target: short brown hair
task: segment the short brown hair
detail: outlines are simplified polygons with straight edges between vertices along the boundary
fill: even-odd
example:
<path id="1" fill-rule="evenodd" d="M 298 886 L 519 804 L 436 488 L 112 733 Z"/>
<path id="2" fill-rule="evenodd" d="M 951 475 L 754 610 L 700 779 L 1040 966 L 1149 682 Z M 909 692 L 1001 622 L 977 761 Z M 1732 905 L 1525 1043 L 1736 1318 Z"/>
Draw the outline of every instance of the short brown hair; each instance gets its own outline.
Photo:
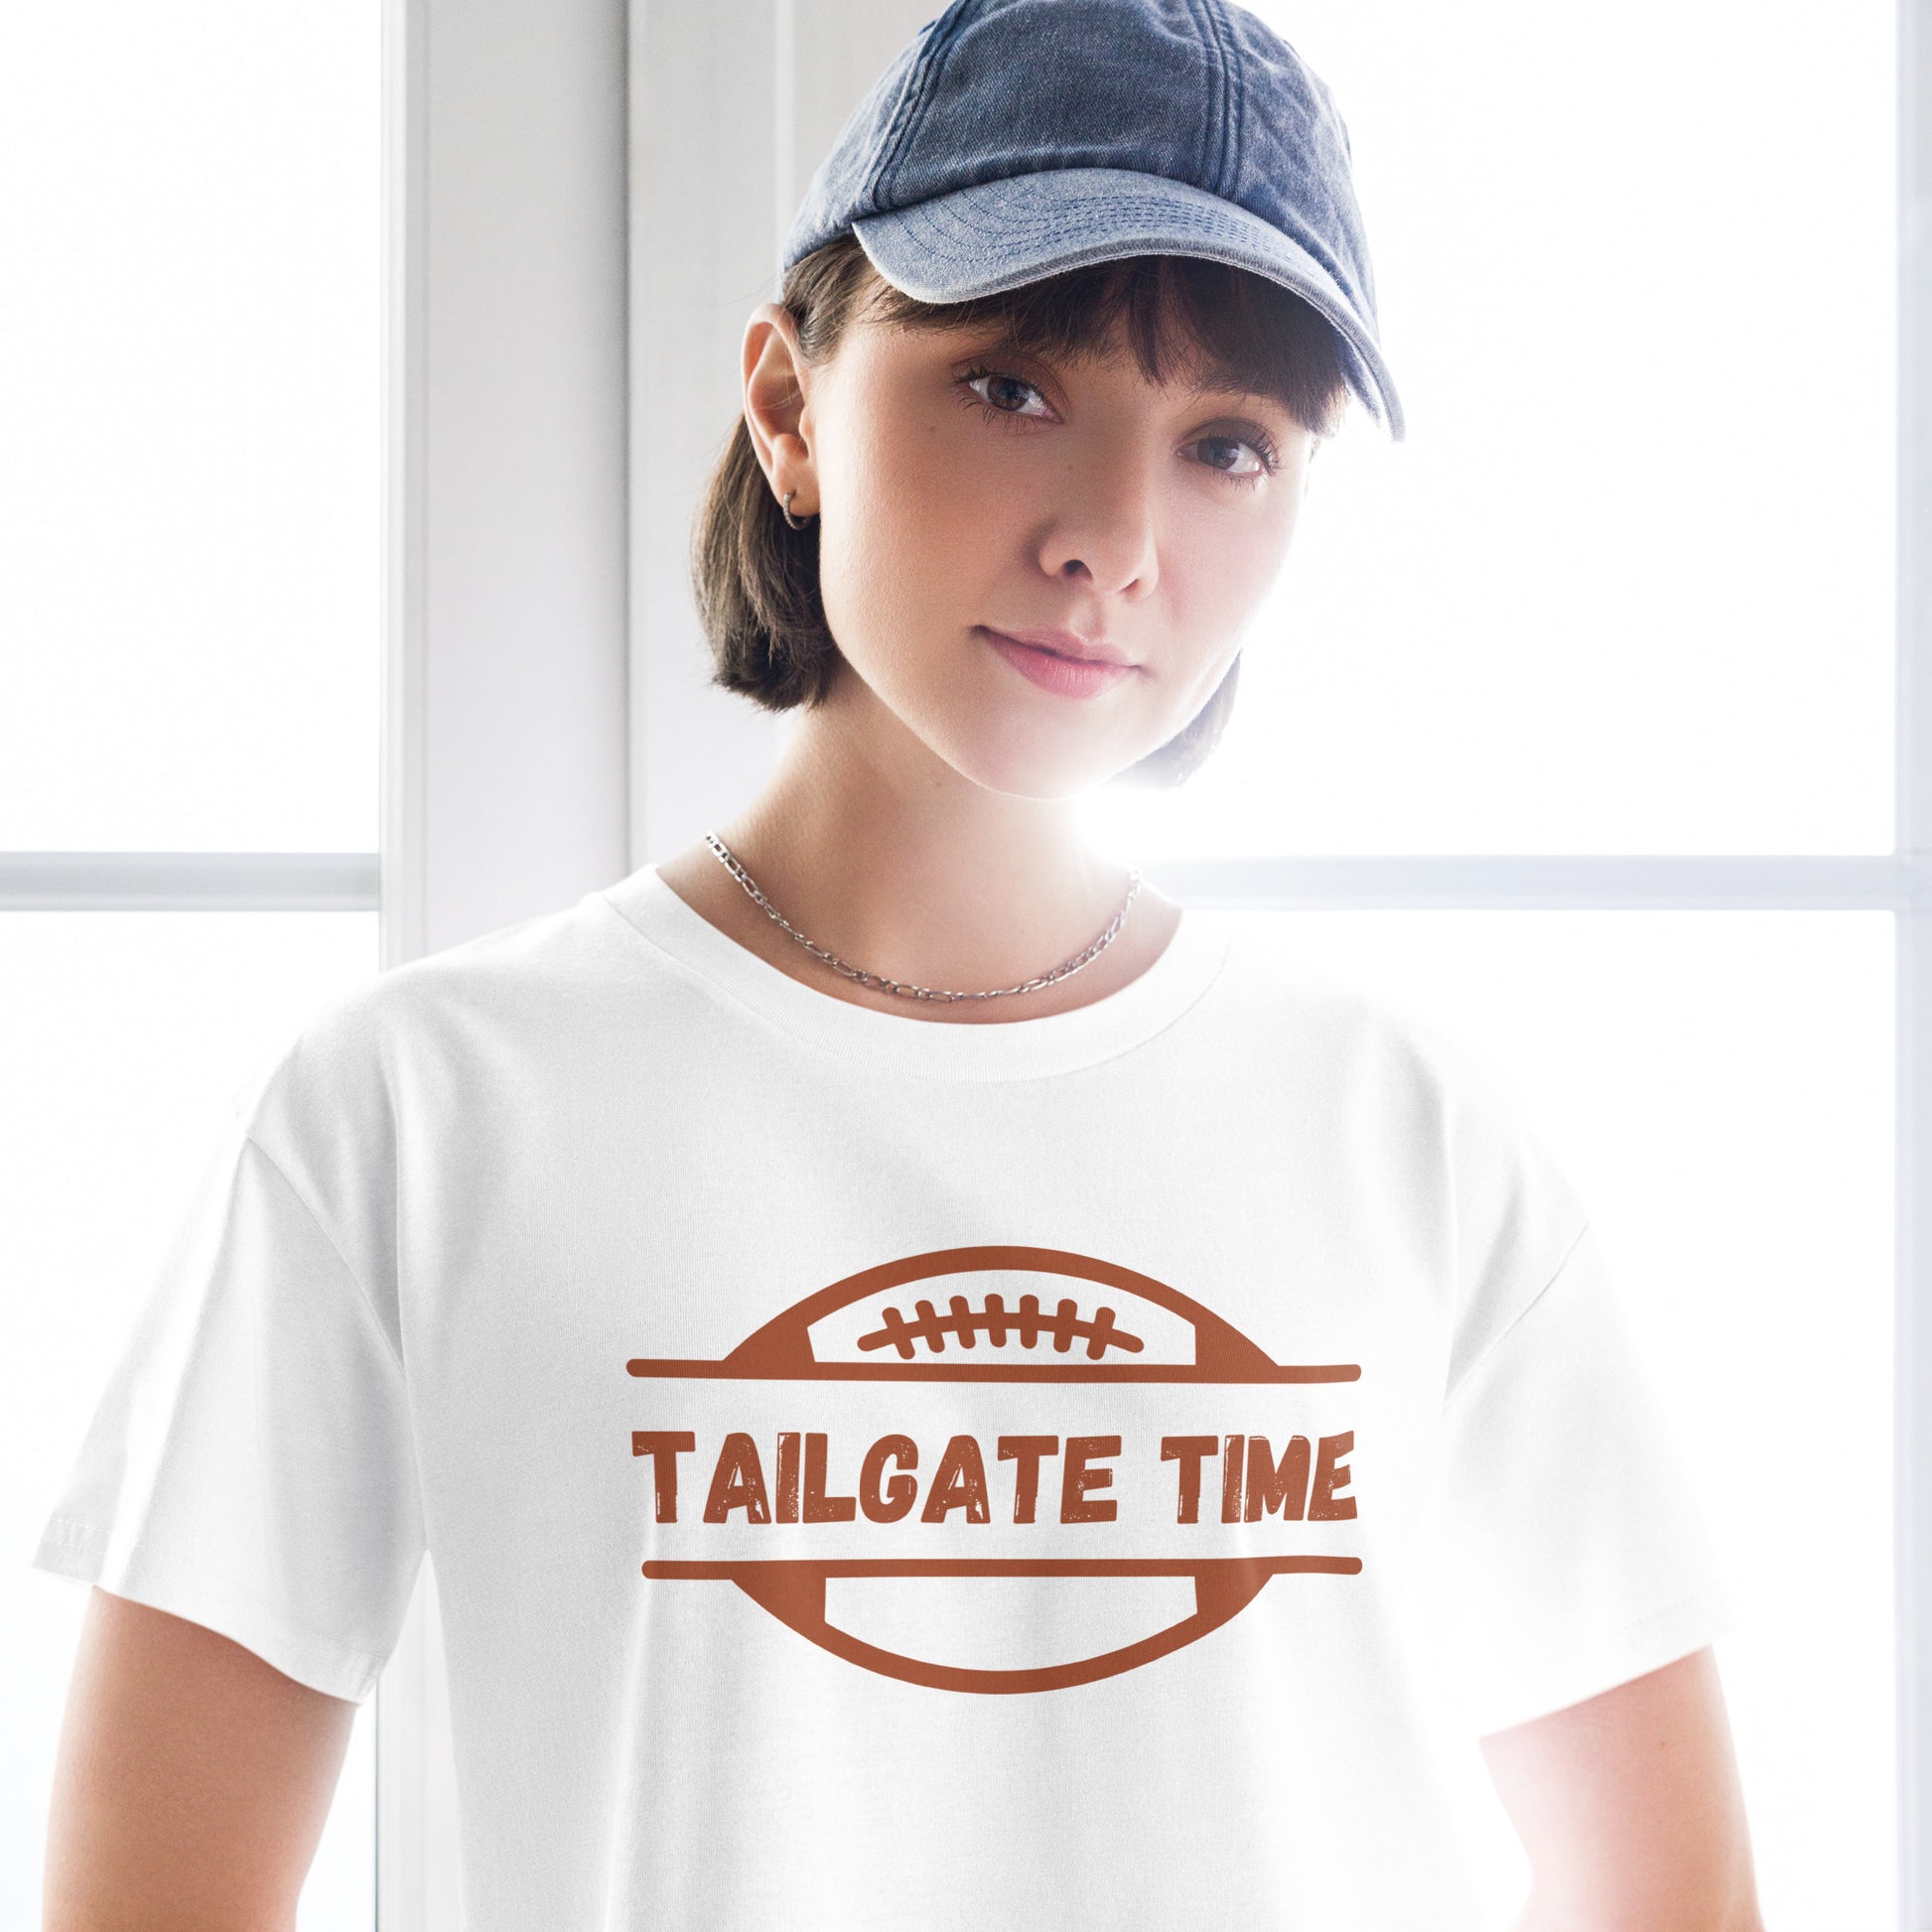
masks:
<path id="1" fill-rule="evenodd" d="M 1213 385 L 1277 398 L 1304 427 L 1324 440 L 1336 434 L 1349 393 L 1331 327 L 1310 305 L 1277 283 L 1222 263 L 1191 257 L 1153 254 L 1097 263 L 963 303 L 935 307 L 905 295 L 880 277 L 850 230 L 793 265 L 781 289 L 808 363 L 828 359 L 854 322 L 963 330 L 999 324 L 1010 346 L 1062 359 L 1097 353 L 1120 321 L 1146 379 L 1161 383 L 1170 353 L 1193 376 Z M 822 702 L 839 655 L 819 599 L 817 518 L 801 531 L 790 529 L 767 483 L 742 413 L 704 492 L 694 524 L 691 566 L 697 609 L 716 662 L 711 684 L 740 692 L 773 712 Z M 1240 661 L 1238 653 L 1217 690 L 1181 733 L 1116 776 L 1120 782 L 1177 786 L 1197 769 L 1218 743 L 1231 709 Z M 1184 340 L 1176 345 L 1169 324 L 1177 315 Z"/>

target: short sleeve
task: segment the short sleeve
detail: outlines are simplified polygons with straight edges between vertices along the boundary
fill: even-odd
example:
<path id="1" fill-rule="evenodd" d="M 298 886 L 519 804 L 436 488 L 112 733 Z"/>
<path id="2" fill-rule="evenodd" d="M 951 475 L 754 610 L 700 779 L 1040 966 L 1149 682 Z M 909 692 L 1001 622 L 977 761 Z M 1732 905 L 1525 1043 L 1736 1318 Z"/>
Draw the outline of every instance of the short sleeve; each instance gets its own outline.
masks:
<path id="1" fill-rule="evenodd" d="M 1719 1567 L 1680 1446 L 1636 1344 L 1593 1223 L 1584 1223 L 1546 1283 L 1455 1377 L 1445 1398 L 1424 1567 L 1426 1613 L 1443 1687 L 1478 1736 L 1575 1704 L 1689 1654 L 1736 1626 L 1734 1598 Z"/>
<path id="2" fill-rule="evenodd" d="M 154 1284 L 119 1348 L 69 1473 L 32 1561 L 37 1568 L 85 1582 L 219 1631 L 310 1688 L 358 1703 L 367 1699 L 397 1639 L 424 1546 L 406 1383 L 396 1345 L 319 1215 L 251 1131 L 246 1106 L 237 1106 L 209 1159 Z"/>

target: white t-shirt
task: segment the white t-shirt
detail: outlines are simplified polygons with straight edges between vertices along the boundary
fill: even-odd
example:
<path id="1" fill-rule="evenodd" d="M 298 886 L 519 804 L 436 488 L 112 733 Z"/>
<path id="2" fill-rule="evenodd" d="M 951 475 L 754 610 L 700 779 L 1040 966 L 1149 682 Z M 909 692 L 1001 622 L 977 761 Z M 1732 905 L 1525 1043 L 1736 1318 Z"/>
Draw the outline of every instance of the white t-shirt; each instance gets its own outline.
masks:
<path id="1" fill-rule="evenodd" d="M 1077 1011 L 966 1025 L 858 1007 L 790 977 L 714 928 L 647 867 L 574 905 L 395 969 L 316 1015 L 243 1100 L 100 1401 L 35 1563 L 215 1628 L 306 1685 L 357 1702 L 370 1696 L 428 1550 L 444 1618 L 467 1916 L 472 1932 L 1012 1932 L 1012 1928 L 1447 1932 L 1478 1923 L 1435 1739 L 1514 1725 L 1659 1667 L 1733 1627 L 1732 1603 L 1581 1201 L 1496 1089 L 1433 1028 L 1193 908 L 1140 979 Z"/>

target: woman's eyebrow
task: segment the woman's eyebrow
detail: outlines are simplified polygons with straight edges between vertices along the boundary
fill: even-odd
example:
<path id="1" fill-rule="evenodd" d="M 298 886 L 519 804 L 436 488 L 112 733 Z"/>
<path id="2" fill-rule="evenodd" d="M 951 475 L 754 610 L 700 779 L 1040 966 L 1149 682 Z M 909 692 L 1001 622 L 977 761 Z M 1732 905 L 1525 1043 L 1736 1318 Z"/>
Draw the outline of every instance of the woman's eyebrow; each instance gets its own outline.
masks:
<path id="1" fill-rule="evenodd" d="M 1183 392 L 1189 405 L 1223 404 L 1229 413 L 1275 415 L 1287 421 L 1296 421 L 1295 409 L 1286 397 L 1269 391 L 1252 389 L 1237 382 L 1203 382 L 1187 386 Z"/>
<path id="2" fill-rule="evenodd" d="M 1284 408 L 1288 406 L 1286 398 L 1271 390 L 1253 388 L 1238 372 L 1229 370 L 1211 370 L 1195 380 L 1179 386 L 1189 398 L 1224 397 L 1243 403 L 1263 402 Z"/>

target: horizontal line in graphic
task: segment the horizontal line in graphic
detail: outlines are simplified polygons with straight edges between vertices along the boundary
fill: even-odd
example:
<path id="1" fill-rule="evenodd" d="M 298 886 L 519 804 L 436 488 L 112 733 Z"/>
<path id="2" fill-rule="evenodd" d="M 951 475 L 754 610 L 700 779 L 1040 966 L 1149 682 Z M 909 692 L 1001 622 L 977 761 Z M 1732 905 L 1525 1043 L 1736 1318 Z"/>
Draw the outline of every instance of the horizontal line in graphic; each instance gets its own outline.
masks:
<path id="1" fill-rule="evenodd" d="M 1312 1555 L 1301 1556 L 1210 1559 L 891 1559 L 699 1561 L 645 1560 L 642 1575 L 651 1579 L 727 1580 L 773 1571 L 806 1571 L 826 1577 L 1196 1577 L 1208 1572 L 1236 1570 L 1249 1576 L 1306 1573 L 1356 1575 L 1363 1569 L 1360 1559 Z"/>
<path id="2" fill-rule="evenodd" d="M 1101 1382 L 1222 1385 L 1346 1382 L 1360 1380 L 1360 1367 L 1352 1364 L 1299 1365 L 1243 1365 L 1239 1373 L 1229 1374 L 1189 1364 L 900 1361 L 804 1364 L 794 1368 L 753 1370 L 728 1363 L 634 1357 L 625 1364 L 630 1376 L 657 1379 L 712 1379 L 754 1381 L 896 1381 Z"/>

